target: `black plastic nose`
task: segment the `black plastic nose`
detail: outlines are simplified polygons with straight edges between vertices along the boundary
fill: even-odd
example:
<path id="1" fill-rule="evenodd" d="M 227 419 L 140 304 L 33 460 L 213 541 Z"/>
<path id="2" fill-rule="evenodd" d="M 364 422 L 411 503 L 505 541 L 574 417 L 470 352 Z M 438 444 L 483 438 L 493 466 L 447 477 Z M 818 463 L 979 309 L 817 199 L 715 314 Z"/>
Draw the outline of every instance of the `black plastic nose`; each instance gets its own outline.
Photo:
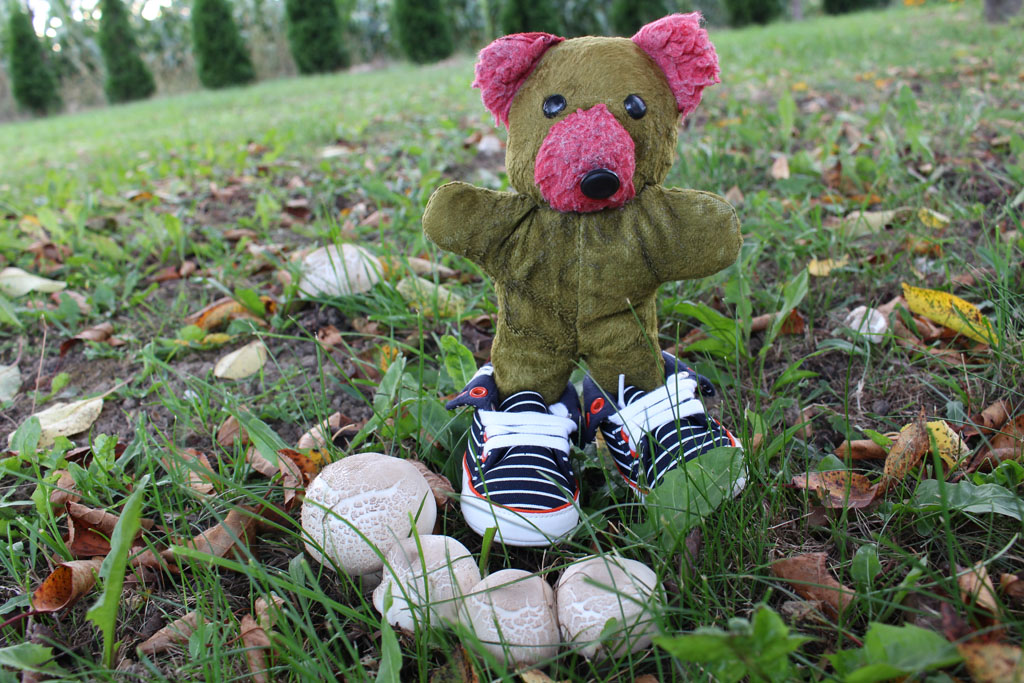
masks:
<path id="1" fill-rule="evenodd" d="M 605 199 L 615 194 L 621 185 L 618 177 L 614 172 L 607 169 L 596 169 L 587 173 L 582 180 L 580 184 L 580 188 L 585 197 L 592 199 Z"/>

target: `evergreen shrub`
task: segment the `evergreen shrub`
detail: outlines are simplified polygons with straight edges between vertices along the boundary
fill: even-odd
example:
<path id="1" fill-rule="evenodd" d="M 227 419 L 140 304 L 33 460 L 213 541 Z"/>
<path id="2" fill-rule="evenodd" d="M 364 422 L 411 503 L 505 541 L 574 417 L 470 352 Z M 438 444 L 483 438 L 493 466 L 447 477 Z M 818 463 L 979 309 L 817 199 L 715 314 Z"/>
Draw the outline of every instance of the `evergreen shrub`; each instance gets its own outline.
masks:
<path id="1" fill-rule="evenodd" d="M 783 11 L 783 5 L 781 0 L 724 0 L 729 17 L 729 23 L 733 26 L 741 26 L 753 23 L 760 24 L 766 24 L 780 16 Z"/>
<path id="2" fill-rule="evenodd" d="M 248 52 L 232 16 L 231 6 L 224 0 L 195 0 L 192 9 L 192 26 L 193 44 L 200 82 L 207 88 L 219 88 L 245 84 L 255 80 L 255 71 Z"/>
<path id="3" fill-rule="evenodd" d="M 129 15 L 121 0 L 102 0 L 100 7 L 102 12 L 99 31 L 99 42 L 106 70 L 105 90 L 108 100 L 113 103 L 123 102 L 147 98 L 155 92 L 156 88 L 152 74 L 139 55 L 138 46 L 129 21 Z"/>
<path id="4" fill-rule="evenodd" d="M 412 61 L 418 63 L 426 63 L 438 61 L 451 55 L 454 49 L 453 37 L 449 18 L 444 11 L 441 0 L 394 0 L 394 19 L 397 41 L 404 54 Z"/>
<path id="5" fill-rule="evenodd" d="M 889 0 L 823 0 L 823 8 L 826 13 L 831 14 L 840 14 L 867 9 L 883 7 L 889 4 Z"/>
<path id="6" fill-rule="evenodd" d="M 336 0 L 285 0 L 288 25 L 287 34 L 291 53 L 300 72 L 306 74 L 331 72 L 347 67 L 349 62 L 342 40 L 342 24 Z"/>
<path id="7" fill-rule="evenodd" d="M 551 0 L 504 0 L 500 15 L 500 27 L 504 34 L 542 31 L 554 34 L 560 34 L 562 29 L 558 14 Z"/>
<path id="8" fill-rule="evenodd" d="M 669 14 L 666 4 L 663 0 L 613 0 L 610 13 L 610 19 L 613 30 L 617 35 L 629 37 L 636 33 L 642 26 Z"/>
<path id="9" fill-rule="evenodd" d="M 6 43 L 8 53 L 9 75 L 12 85 L 12 94 L 19 105 L 38 114 L 44 114 L 59 108 L 61 103 L 57 82 L 45 57 L 43 45 L 37 37 L 30 18 L 19 4 L 14 4 L 11 8 L 7 29 Z"/>

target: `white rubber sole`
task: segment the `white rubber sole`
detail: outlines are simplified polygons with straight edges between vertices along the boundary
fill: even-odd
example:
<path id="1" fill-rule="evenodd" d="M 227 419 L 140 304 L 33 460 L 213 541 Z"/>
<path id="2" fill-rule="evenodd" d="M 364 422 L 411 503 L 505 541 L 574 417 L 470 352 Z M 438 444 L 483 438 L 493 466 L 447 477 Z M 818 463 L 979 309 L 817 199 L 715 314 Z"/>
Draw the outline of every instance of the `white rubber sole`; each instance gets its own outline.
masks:
<path id="1" fill-rule="evenodd" d="M 539 547 L 552 545 L 575 529 L 579 523 L 579 510 L 575 503 L 553 511 L 543 512 L 524 512 L 493 504 L 475 493 L 467 476 L 463 476 L 461 507 L 466 522 L 474 531 L 482 536 L 490 528 L 497 527 L 496 539 L 504 545 L 523 547 Z"/>

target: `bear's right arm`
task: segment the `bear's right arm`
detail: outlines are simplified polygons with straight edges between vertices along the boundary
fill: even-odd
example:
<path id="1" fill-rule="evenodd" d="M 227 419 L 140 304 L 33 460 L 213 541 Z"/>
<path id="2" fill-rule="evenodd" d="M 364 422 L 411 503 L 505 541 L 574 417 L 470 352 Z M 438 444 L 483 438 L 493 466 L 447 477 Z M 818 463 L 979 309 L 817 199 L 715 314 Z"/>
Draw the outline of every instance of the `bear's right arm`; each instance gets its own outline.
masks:
<path id="1" fill-rule="evenodd" d="M 422 221 L 425 235 L 440 248 L 468 258 L 478 264 L 487 272 L 491 272 L 497 264 L 499 249 L 506 239 L 532 210 L 536 208 L 536 204 L 527 196 L 510 192 L 500 192 L 481 188 L 461 182 L 450 182 L 437 189 L 432 195 L 425 210 Z"/>

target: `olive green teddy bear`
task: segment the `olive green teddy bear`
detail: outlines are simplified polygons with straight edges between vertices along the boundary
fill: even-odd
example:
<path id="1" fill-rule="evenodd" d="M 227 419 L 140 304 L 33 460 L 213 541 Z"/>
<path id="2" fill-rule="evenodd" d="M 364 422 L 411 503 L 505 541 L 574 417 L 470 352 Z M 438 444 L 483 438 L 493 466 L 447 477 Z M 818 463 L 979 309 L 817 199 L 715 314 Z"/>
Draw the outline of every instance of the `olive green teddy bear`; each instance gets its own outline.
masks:
<path id="1" fill-rule="evenodd" d="M 678 120 L 699 105 L 703 88 L 718 82 L 718 58 L 697 13 L 671 15 L 645 26 L 631 39 L 603 37 L 562 38 L 546 33 L 515 34 L 498 39 L 479 53 L 474 86 L 480 88 L 485 106 L 508 128 L 506 168 L 514 192 L 498 192 L 454 181 L 437 189 L 422 216 L 425 233 L 438 246 L 474 261 L 494 282 L 499 309 L 491 360 L 452 404 L 476 407 L 464 468 L 462 506 L 469 525 L 479 532 L 496 525 L 503 543 L 541 546 L 569 532 L 578 522 L 576 479 L 568 459 L 570 433 L 581 444 L 601 429 L 620 470 L 632 486 L 644 492 L 679 461 L 734 439 L 699 407 L 697 376 L 685 366 L 659 352 L 655 294 L 661 283 L 708 276 L 735 262 L 742 239 L 736 214 L 727 202 L 712 193 L 661 187 L 674 159 Z M 589 372 L 584 384 L 585 414 L 568 378 L 582 360 Z"/>

